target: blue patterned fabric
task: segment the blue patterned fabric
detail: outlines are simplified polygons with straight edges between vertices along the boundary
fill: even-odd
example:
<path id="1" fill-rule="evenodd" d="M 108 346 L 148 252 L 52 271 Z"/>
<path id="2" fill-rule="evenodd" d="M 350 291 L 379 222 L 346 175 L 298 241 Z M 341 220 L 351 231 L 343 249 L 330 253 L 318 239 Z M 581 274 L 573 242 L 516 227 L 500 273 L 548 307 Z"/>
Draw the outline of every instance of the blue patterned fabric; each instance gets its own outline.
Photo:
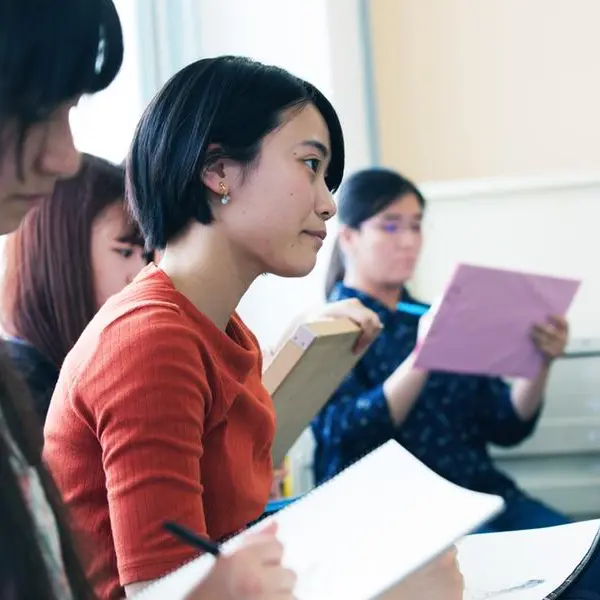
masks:
<path id="1" fill-rule="evenodd" d="M 338 283 L 329 301 L 356 297 L 380 316 L 384 329 L 312 423 L 316 444 L 314 467 L 315 483 L 322 483 L 370 451 L 393 438 L 429 467 L 447 479 L 469 489 L 502 495 L 508 503 L 524 497 L 512 480 L 496 468 L 488 452 L 489 443 L 505 446 L 515 445 L 529 436 L 535 427 L 537 416 L 528 421 L 521 420 L 512 406 L 509 387 L 498 378 L 440 373 L 432 373 L 410 413 L 399 428 L 393 425 L 381 385 L 407 357 L 416 345 L 419 318 L 428 307 L 414 300 L 406 291 L 402 296 L 403 306 L 414 305 L 411 309 L 390 310 L 373 298 Z"/>

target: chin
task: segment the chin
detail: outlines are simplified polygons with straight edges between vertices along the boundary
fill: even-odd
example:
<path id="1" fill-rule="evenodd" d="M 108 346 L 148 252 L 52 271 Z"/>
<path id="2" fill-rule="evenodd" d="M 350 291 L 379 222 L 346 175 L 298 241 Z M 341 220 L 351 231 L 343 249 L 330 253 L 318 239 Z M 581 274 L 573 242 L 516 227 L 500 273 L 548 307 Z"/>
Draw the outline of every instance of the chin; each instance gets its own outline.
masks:
<path id="1" fill-rule="evenodd" d="M 316 264 L 316 255 L 310 260 L 296 261 L 283 264 L 273 265 L 271 273 L 280 277 L 291 278 L 298 278 L 306 276 L 312 272 Z"/>
<path id="2" fill-rule="evenodd" d="M 410 280 L 412 277 L 412 273 L 403 274 L 395 275 L 395 274 L 391 277 L 388 275 L 385 279 L 385 285 L 392 288 L 405 286 Z"/>
<path id="3" fill-rule="evenodd" d="M 13 214 L 5 215 L 0 222 L 0 235 L 7 235 L 12 233 L 18 229 L 21 223 L 25 217 L 27 211 L 23 211 L 22 213 L 18 214 Z"/>

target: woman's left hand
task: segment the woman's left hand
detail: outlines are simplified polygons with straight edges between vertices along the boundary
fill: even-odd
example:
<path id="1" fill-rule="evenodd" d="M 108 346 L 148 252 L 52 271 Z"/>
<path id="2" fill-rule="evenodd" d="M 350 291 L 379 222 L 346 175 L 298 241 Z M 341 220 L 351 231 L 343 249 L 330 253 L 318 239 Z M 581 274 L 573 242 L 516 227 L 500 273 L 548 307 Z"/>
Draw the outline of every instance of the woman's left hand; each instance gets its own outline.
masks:
<path id="1" fill-rule="evenodd" d="M 358 354 L 368 347 L 381 331 L 383 327 L 378 314 L 365 306 L 356 298 L 350 298 L 323 305 L 318 309 L 310 313 L 310 320 L 317 320 L 323 318 L 346 318 L 352 321 L 361 328 L 361 332 L 354 347 L 354 352 Z"/>
<path id="2" fill-rule="evenodd" d="M 555 359 L 563 354 L 567 344 L 569 335 L 569 325 L 565 318 L 561 316 L 551 316 L 546 324 L 540 324 L 534 325 L 531 336 L 536 347 L 541 354 L 548 365 Z"/>

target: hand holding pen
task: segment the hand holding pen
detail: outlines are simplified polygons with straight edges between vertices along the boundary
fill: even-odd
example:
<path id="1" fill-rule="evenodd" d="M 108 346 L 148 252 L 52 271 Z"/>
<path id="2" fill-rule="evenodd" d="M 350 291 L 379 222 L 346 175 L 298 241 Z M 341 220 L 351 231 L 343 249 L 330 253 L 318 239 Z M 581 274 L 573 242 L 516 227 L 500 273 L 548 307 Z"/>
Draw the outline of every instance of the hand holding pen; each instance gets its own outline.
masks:
<path id="1" fill-rule="evenodd" d="M 165 528 L 188 544 L 194 546 L 203 551 L 213 554 L 217 559 L 209 574 L 185 599 L 190 600 L 294 600 L 293 591 L 296 580 L 295 574 L 282 566 L 283 546 L 276 538 L 277 524 L 272 522 L 259 532 L 249 535 L 242 547 L 230 554 L 224 555 L 217 544 L 183 527 L 173 523 L 165 523 Z"/>

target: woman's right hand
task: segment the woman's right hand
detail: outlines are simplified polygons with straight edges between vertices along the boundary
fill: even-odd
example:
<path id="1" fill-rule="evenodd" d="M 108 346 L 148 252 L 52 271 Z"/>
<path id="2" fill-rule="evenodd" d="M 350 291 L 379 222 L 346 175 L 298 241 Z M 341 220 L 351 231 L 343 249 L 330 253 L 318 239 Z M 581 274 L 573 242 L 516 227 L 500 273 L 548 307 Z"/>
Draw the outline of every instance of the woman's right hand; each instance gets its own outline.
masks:
<path id="1" fill-rule="evenodd" d="M 408 577 L 404 581 L 382 596 L 382 600 L 463 600 L 464 580 L 458 564 L 457 549 L 454 547 L 448 551 Z"/>
<path id="2" fill-rule="evenodd" d="M 231 554 L 219 557 L 208 576 L 185 599 L 187 600 L 292 600 L 296 577 L 294 573 L 282 566 L 283 546 L 276 538 L 277 524 L 273 522 L 257 533 L 249 536 L 243 546 Z"/>
<path id="3" fill-rule="evenodd" d="M 358 298 L 348 298 L 328 303 L 310 312 L 306 317 L 307 321 L 325 318 L 343 318 L 348 319 L 355 323 L 361 330 L 357 340 L 353 349 L 356 354 L 359 354 L 365 350 L 382 331 L 383 325 L 378 314 L 364 305 Z"/>

